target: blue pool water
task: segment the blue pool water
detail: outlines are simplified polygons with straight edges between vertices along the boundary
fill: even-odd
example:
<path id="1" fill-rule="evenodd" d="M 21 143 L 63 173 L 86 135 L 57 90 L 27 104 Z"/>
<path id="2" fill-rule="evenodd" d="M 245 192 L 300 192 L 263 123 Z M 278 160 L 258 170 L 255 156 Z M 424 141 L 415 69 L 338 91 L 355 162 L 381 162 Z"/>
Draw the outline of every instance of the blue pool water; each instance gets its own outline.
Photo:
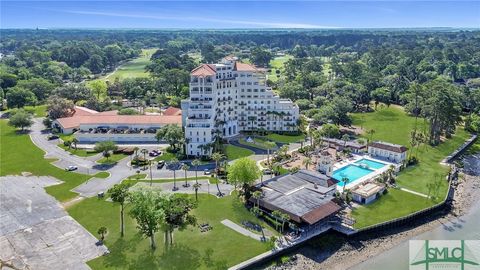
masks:
<path id="1" fill-rule="evenodd" d="M 368 169 L 360 167 L 360 166 L 350 164 L 346 166 L 334 171 L 332 177 L 337 180 L 339 181 L 338 186 L 343 186 L 344 184 L 341 180 L 345 177 L 349 179 L 349 181 L 347 184 L 351 183 L 364 176 L 373 172 L 373 170 Z"/>
<path id="2" fill-rule="evenodd" d="M 375 169 L 379 169 L 385 166 L 386 166 L 386 164 L 367 159 L 363 159 L 356 161 L 355 164 L 359 164 L 360 165 L 364 164 L 368 167 L 366 168 Z"/>

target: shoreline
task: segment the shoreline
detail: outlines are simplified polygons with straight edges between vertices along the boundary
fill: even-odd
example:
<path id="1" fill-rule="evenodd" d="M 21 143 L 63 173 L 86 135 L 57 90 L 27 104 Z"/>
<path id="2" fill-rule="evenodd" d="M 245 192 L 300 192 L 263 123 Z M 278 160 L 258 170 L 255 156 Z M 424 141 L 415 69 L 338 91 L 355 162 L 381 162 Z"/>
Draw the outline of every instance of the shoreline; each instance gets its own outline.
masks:
<path id="1" fill-rule="evenodd" d="M 320 247 L 316 247 L 316 243 L 304 245 L 291 254 L 295 258 L 283 264 L 267 267 L 268 270 L 292 269 L 339 269 L 337 270 L 349 269 L 378 255 L 412 238 L 441 226 L 448 221 L 452 219 L 463 215 L 469 211 L 480 195 L 480 175 L 467 174 L 466 170 L 462 169 L 460 174 L 461 180 L 455 189 L 455 193 L 451 208 L 448 213 L 442 213 L 434 214 L 421 222 L 415 222 L 409 226 L 387 230 L 381 235 L 373 235 L 369 233 L 362 235 L 349 238 L 334 233 L 329 236 L 335 240 L 329 242 L 335 242 L 327 248 L 322 245 L 323 238 L 321 236 L 318 241 Z M 473 157 L 480 161 L 480 153 Z"/>

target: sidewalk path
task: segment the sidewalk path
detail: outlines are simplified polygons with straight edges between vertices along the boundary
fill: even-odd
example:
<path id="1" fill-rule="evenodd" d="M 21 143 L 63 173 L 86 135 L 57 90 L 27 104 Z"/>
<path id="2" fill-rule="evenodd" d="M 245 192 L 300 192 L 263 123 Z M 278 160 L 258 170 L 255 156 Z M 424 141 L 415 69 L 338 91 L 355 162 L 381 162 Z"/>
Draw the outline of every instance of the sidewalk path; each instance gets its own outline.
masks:
<path id="1" fill-rule="evenodd" d="M 422 197 L 429 198 L 429 196 L 425 194 L 414 191 L 404 188 L 400 187 L 400 190 L 414 194 Z"/>
<path id="2" fill-rule="evenodd" d="M 244 228 L 228 219 L 226 219 L 221 221 L 222 224 L 238 232 L 239 233 L 252 238 L 256 240 L 261 241 L 263 240 L 263 236 L 252 232 Z M 269 238 L 265 239 L 268 240 L 268 239 Z"/>

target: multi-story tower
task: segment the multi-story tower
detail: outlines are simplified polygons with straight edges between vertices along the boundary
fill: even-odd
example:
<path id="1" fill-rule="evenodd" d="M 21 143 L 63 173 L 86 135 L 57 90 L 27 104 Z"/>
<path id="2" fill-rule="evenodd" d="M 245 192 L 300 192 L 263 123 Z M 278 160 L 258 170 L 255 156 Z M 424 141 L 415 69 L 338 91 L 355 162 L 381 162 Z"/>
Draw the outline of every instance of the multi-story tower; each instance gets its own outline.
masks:
<path id="1" fill-rule="evenodd" d="M 217 64 L 203 64 L 191 71 L 190 88 L 190 98 L 182 102 L 182 112 L 184 117 L 185 135 L 187 143 L 187 154 L 192 156 L 207 155 L 211 153 L 211 147 L 216 135 L 226 138 L 236 136 L 241 131 L 265 130 L 279 132 L 296 131 L 299 112 L 298 106 L 288 99 L 281 99 L 266 84 L 265 71 L 248 64 L 238 62 L 236 57 L 227 57 Z"/>

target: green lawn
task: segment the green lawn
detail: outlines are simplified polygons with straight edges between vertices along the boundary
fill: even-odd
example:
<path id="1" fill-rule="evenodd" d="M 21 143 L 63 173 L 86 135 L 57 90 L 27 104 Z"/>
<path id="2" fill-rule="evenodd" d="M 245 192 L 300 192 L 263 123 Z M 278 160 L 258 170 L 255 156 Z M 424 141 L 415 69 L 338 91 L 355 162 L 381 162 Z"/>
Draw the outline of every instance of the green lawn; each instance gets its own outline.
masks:
<path id="1" fill-rule="evenodd" d="M 352 214 L 356 221 L 353 228 L 361 228 L 383 222 L 389 220 L 407 215 L 411 213 L 434 205 L 433 201 L 429 199 L 410 193 L 400 190 L 390 188 L 388 193 L 379 198 L 378 200 L 370 204 L 362 206 L 354 210 Z"/>
<path id="2" fill-rule="evenodd" d="M 27 106 L 23 107 L 24 110 L 34 115 L 34 117 L 45 117 L 46 115 L 46 111 L 47 105 L 39 105 L 35 106 Z M 7 113 L 13 111 L 11 110 L 16 110 L 16 108 L 14 109 L 10 109 L 5 111 L 4 113 Z"/>
<path id="3" fill-rule="evenodd" d="M 243 138 L 239 140 L 239 142 L 240 144 L 249 146 L 265 150 L 268 150 L 269 148 L 266 144 L 265 142 L 269 141 L 268 140 L 264 138 L 260 138 L 256 137 L 258 138 L 253 138 L 253 142 L 248 142 Z"/>
<path id="4" fill-rule="evenodd" d="M 98 160 L 97 159 L 97 163 L 104 164 L 114 164 L 123 159 L 124 158 L 128 157 L 128 155 L 126 154 L 121 153 L 117 154 L 111 154 L 111 156 L 107 158 L 105 157 L 102 158 Z"/>
<path id="5" fill-rule="evenodd" d="M 39 105 L 37 106 L 25 106 L 25 110 L 33 110 L 35 112 L 35 116 L 38 117 L 45 117 L 46 115 L 46 111 L 47 105 Z"/>
<path id="6" fill-rule="evenodd" d="M 439 164 L 440 161 L 451 153 L 458 147 L 463 144 L 465 140 L 469 138 L 468 132 L 464 131 L 463 127 L 459 127 L 455 135 L 449 139 L 437 146 L 423 145 L 419 147 L 417 155 L 420 161 L 418 165 L 406 169 L 400 173 L 397 182 L 400 186 L 426 194 L 428 194 L 427 184 L 435 180 L 435 173 L 442 175 L 446 175 L 448 168 Z M 353 114 L 353 125 L 360 126 L 365 130 L 374 129 L 375 131 L 371 140 L 380 140 L 404 145 L 410 148 L 409 142 L 410 134 L 415 125 L 415 118 L 407 116 L 401 107 L 395 106 L 390 106 L 390 108 L 383 108 L 371 113 L 357 114 Z M 422 130 L 426 125 L 423 120 L 418 119 L 418 129 Z M 445 194 L 447 187 L 447 181 L 442 181 L 441 192 Z M 370 135 L 364 134 L 365 138 Z"/>
<path id="7" fill-rule="evenodd" d="M 70 148 L 66 146 L 62 143 L 61 143 L 57 145 L 66 151 L 72 153 L 70 154 L 76 155 L 81 157 L 85 157 L 92 156 L 97 154 L 99 153 L 91 150 L 83 149 L 76 149 L 72 147 Z"/>
<path id="8" fill-rule="evenodd" d="M 34 145 L 27 134 L 17 134 L 13 128 L 7 125 L 7 120 L 0 120 L 0 176 L 11 175 L 19 175 L 23 172 L 29 172 L 35 175 L 42 176 L 52 176 L 65 182 L 63 184 L 47 187 L 46 191 L 60 201 L 66 201 L 78 195 L 69 190 L 79 185 L 91 177 L 74 172 L 68 172 L 58 168 L 49 163 L 53 161 L 44 159 L 44 152 Z"/>
<path id="9" fill-rule="evenodd" d="M 358 221 L 357 227 L 361 227 L 366 226 L 390 219 L 394 217 L 399 217 L 424 208 L 442 200 L 446 193 L 448 187 L 448 183 L 442 180 L 448 171 L 447 167 L 439 164 L 439 162 L 461 145 L 469 138 L 469 134 L 464 131 L 463 127 L 459 127 L 453 137 L 443 142 L 437 146 L 423 145 L 419 147 L 417 155 L 420 161 L 416 166 L 410 167 L 400 172 L 396 180 L 397 184 L 401 187 L 405 188 L 429 195 L 436 195 L 435 199 L 428 199 L 427 203 L 425 198 L 410 193 L 392 190 L 391 194 L 370 205 L 356 209 L 352 214 Z M 410 147 L 409 143 L 410 133 L 415 125 L 415 118 L 407 115 L 400 106 L 391 106 L 388 108 L 383 108 L 371 113 L 355 114 L 352 115 L 354 125 L 359 126 L 366 130 L 375 129 L 372 140 L 380 140 L 404 145 Z M 434 182 L 440 183 L 438 193 L 429 190 L 426 184 Z M 419 130 L 422 130 L 426 125 L 423 120 L 419 119 L 417 125 Z M 365 138 L 370 136 L 364 133 Z"/>
<path id="10" fill-rule="evenodd" d="M 254 154 L 254 152 L 248 149 L 231 145 L 226 145 L 225 150 L 227 157 L 229 160 L 233 160 L 249 156 Z"/>
<path id="11" fill-rule="evenodd" d="M 161 160 L 166 161 L 170 161 L 175 158 L 176 158 L 176 155 L 173 153 L 168 152 L 164 151 L 162 151 L 162 155 L 159 156 L 154 159 L 155 161 L 159 161 Z"/>
<path id="12" fill-rule="evenodd" d="M 281 143 L 292 143 L 301 142 L 305 140 L 305 136 L 304 134 L 294 135 L 288 135 L 274 134 L 270 134 L 265 137 L 267 138 L 274 141 Z"/>
<path id="13" fill-rule="evenodd" d="M 94 175 L 94 177 L 99 178 L 106 178 L 110 176 L 110 173 L 109 172 L 101 171 Z"/>
<path id="14" fill-rule="evenodd" d="M 157 248 L 153 253 L 150 249 L 148 240 L 139 235 L 134 222 L 128 215 L 128 206 L 126 212 L 126 233 L 124 238 L 119 238 L 119 215 L 120 209 L 118 205 L 95 198 L 89 198 L 78 203 L 68 209 L 68 213 L 95 236 L 99 227 L 106 226 L 108 230 L 105 242 L 111 253 L 88 262 L 89 266 L 93 269 L 203 269 L 226 269 L 231 266 L 268 250 L 267 244 L 252 239 L 242 235 L 223 225 L 220 221 L 227 218 L 239 224 L 243 220 L 258 221 L 251 213 L 247 211 L 236 196 L 227 196 L 220 199 L 204 194 L 199 194 L 199 207 L 194 211 L 199 223 L 208 223 L 214 228 L 210 231 L 202 234 L 197 227 L 189 227 L 183 231 L 174 231 L 174 246 L 166 250 L 163 244 L 163 232 L 156 233 Z"/>
<path id="15" fill-rule="evenodd" d="M 124 64 L 118 67 L 116 71 L 100 78 L 100 80 L 107 80 L 111 82 L 115 81 L 117 79 L 122 80 L 128 78 L 135 78 L 148 77 L 149 73 L 146 72 L 145 67 L 151 63 L 150 58 L 157 49 L 153 48 L 154 49 L 143 49 L 139 57 L 127 62 Z"/>
<path id="16" fill-rule="evenodd" d="M 275 82 L 276 81 L 279 79 L 279 77 L 277 77 L 276 71 L 280 69 L 280 79 L 283 75 L 284 69 L 284 65 L 286 61 L 293 58 L 293 56 L 291 55 L 284 55 L 286 56 L 281 56 L 273 58 L 270 62 L 271 71 L 268 73 L 268 79 Z"/>

